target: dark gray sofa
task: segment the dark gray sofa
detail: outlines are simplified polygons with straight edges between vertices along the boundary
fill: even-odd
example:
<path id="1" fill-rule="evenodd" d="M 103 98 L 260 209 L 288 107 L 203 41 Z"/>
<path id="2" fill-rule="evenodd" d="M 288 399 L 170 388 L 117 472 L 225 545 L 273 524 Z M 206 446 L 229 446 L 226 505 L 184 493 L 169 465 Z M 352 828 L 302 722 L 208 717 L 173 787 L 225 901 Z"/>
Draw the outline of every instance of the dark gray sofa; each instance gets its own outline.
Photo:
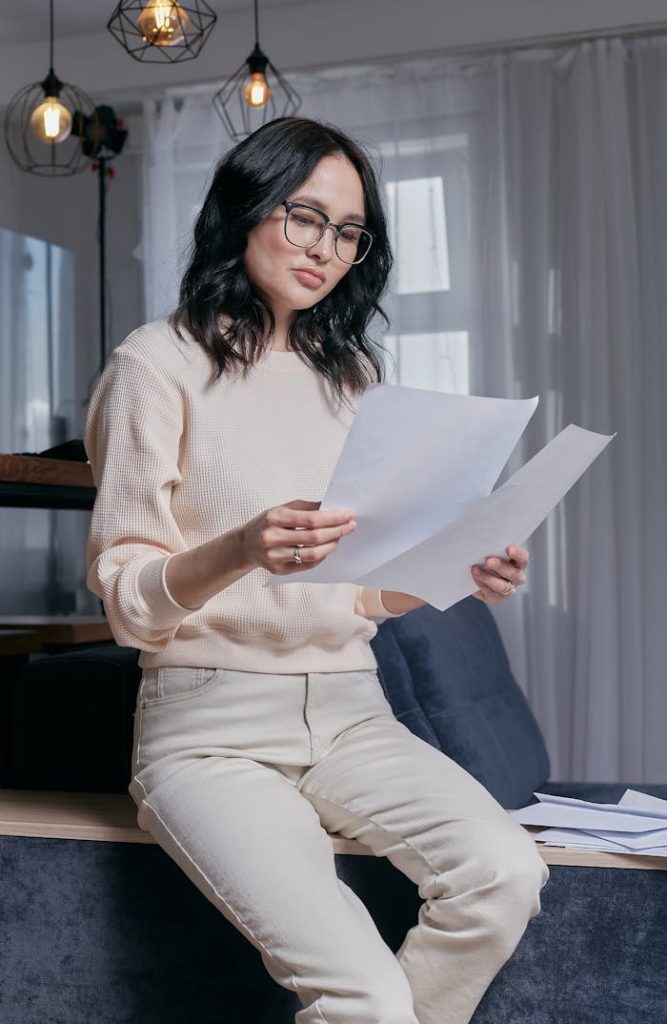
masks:
<path id="1" fill-rule="evenodd" d="M 267 976 L 257 952 L 214 909 L 158 846 L 142 844 L 0 836 L 0 1019 L 7 1024 L 220 1024 L 291 1024 L 301 1003 Z M 489 987 L 472 1020 L 479 1024 L 667 1024 L 667 871 L 551 865 L 540 914 L 531 921 L 516 951 Z M 615 803 L 628 785 L 667 798 L 667 785 L 560 783 L 549 780 L 549 760 L 539 728 L 511 672 L 493 616 L 484 604 L 470 597 L 442 613 L 428 606 L 382 624 L 373 642 L 383 687 L 397 717 L 419 736 L 442 749 L 476 777 L 508 810 L 532 802 L 535 789 Z M 33 659 L 15 683 L 9 788 L 125 792 L 129 778 L 133 707 L 140 675 L 134 650 L 102 645 Z M 336 853 L 337 872 L 364 900 L 386 942 L 396 951 L 416 918 L 420 902 L 415 886 L 384 859 Z"/>

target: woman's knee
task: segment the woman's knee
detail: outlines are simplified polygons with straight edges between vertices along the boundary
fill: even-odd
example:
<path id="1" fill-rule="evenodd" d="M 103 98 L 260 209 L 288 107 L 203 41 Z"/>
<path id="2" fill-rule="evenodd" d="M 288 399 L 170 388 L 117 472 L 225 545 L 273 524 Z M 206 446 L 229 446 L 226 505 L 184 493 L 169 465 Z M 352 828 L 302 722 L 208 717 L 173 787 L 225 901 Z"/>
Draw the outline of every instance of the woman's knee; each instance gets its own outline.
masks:
<path id="1" fill-rule="evenodd" d="M 541 908 L 541 892 L 550 876 L 550 872 L 530 834 L 521 829 L 521 833 L 506 844 L 499 854 L 496 870 L 499 884 L 506 893 L 511 893 L 512 899 L 523 905 L 528 916 L 532 917 L 539 913 Z"/>
<path id="2" fill-rule="evenodd" d="M 540 893 L 550 876 L 549 871 L 529 833 L 507 815 L 507 822 L 469 822 L 458 838 L 458 862 L 455 867 L 441 872 L 425 895 L 441 895 L 434 890 L 439 889 L 444 897 L 476 893 L 482 904 L 495 900 L 516 910 L 522 906 L 527 917 L 535 916 L 541 910 Z"/>
<path id="3" fill-rule="evenodd" d="M 549 870 L 530 834 L 509 818 L 507 828 L 496 832 L 496 842 L 487 846 L 481 870 L 482 878 L 490 880 L 488 895 L 494 895 L 503 906 L 511 906 L 513 915 L 529 919 L 537 915 L 541 909 L 541 892 L 550 876 Z"/>

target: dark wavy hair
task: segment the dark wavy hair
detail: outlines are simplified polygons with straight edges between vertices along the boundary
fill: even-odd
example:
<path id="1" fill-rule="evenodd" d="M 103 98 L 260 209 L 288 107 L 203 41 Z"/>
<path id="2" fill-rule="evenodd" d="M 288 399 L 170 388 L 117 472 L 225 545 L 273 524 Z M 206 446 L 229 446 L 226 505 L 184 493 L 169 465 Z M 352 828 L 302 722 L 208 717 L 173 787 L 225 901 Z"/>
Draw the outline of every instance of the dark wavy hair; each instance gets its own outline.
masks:
<path id="1" fill-rule="evenodd" d="M 249 232 L 310 177 L 322 157 L 342 153 L 354 165 L 361 179 L 365 199 L 367 227 L 375 237 L 365 261 L 352 266 L 332 291 L 313 307 L 296 311 L 289 329 L 288 344 L 329 381 L 340 401 L 346 388 L 358 394 L 371 383 L 384 381 L 384 366 L 375 349 L 385 351 L 365 333 L 371 319 L 377 312 L 389 327 L 389 319 L 379 304 L 393 263 L 379 185 L 370 159 L 362 145 L 331 124 L 305 118 L 283 117 L 266 123 L 225 154 L 216 167 L 214 176 L 195 225 L 188 266 L 181 283 L 178 306 L 168 318 L 174 328 L 185 327 L 217 365 L 216 380 L 231 366 L 245 375 L 266 349 L 276 321 L 267 303 L 255 291 L 242 263 Z"/>

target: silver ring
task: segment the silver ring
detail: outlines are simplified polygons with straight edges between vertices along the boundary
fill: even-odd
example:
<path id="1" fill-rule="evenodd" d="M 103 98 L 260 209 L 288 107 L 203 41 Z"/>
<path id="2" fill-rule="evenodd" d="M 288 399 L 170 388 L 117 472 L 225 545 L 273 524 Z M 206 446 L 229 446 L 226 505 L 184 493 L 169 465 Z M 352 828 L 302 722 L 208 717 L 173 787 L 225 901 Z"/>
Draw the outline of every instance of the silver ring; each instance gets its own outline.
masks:
<path id="1" fill-rule="evenodd" d="M 299 550 L 305 546 L 301 544 L 295 547 L 294 552 L 293 560 L 298 564 L 302 564 L 302 558 Z"/>
<path id="2" fill-rule="evenodd" d="M 515 592 L 516 588 L 509 579 L 506 581 L 508 585 L 506 590 L 502 592 L 503 596 L 511 594 Z"/>

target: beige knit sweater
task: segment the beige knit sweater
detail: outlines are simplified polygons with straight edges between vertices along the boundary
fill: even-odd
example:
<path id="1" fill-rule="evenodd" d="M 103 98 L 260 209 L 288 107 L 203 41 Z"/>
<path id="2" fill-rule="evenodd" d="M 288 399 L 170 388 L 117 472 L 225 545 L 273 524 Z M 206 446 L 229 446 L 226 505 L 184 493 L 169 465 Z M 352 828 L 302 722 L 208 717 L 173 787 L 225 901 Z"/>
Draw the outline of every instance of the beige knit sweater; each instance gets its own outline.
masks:
<path id="1" fill-rule="evenodd" d="M 186 665 L 278 673 L 326 672 L 375 668 L 376 662 L 370 643 L 379 622 L 391 615 L 380 601 L 380 591 L 351 584 L 290 583 L 264 588 L 269 571 L 257 567 L 194 610 L 177 604 L 165 585 L 165 565 L 174 554 L 188 550 L 252 519 L 263 510 L 297 498 L 320 502 L 354 416 L 343 404 L 339 409 L 325 380 L 294 352 L 268 351 L 245 380 L 233 373 L 210 385 L 211 361 L 189 335 L 183 342 L 164 319 L 134 330 L 112 353 L 92 397 L 83 439 L 97 489 L 87 547 L 88 587 L 102 599 L 116 643 L 141 649 L 139 666 Z M 350 403 L 356 411 L 359 396 L 351 396 Z"/>

